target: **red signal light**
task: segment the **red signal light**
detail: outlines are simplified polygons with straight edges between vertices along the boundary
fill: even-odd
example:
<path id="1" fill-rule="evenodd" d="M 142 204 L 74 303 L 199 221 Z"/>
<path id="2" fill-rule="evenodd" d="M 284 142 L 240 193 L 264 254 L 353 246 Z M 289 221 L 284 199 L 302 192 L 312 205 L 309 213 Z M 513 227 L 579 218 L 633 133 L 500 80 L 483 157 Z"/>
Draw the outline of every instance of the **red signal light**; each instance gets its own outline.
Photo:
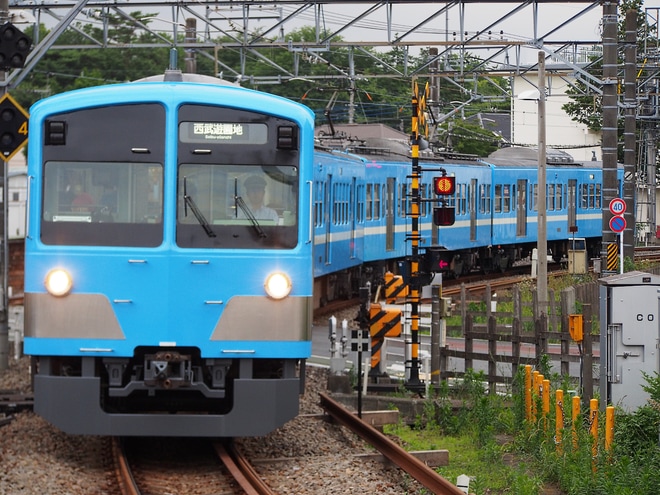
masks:
<path id="1" fill-rule="evenodd" d="M 455 207 L 435 207 L 433 210 L 433 220 L 435 225 L 440 226 L 452 226 L 455 222 Z"/>
<path id="2" fill-rule="evenodd" d="M 455 190 L 455 177 L 451 176 L 442 176 L 440 177 L 435 177 L 433 180 L 434 187 L 434 191 L 436 195 L 450 195 L 454 194 Z"/>

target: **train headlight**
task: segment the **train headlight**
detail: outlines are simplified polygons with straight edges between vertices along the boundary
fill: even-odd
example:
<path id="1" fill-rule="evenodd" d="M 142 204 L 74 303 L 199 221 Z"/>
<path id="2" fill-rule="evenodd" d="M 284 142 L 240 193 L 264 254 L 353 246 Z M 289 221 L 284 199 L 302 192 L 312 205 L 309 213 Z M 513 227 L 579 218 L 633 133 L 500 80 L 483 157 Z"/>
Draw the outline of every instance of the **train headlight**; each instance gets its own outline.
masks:
<path id="1" fill-rule="evenodd" d="M 59 268 L 48 271 L 45 280 L 45 287 L 50 294 L 56 296 L 63 296 L 69 293 L 72 287 L 72 279 L 70 274 L 66 270 Z"/>
<path id="2" fill-rule="evenodd" d="M 269 296 L 274 299 L 281 299 L 289 295 L 293 286 L 288 276 L 283 273 L 280 272 L 269 275 L 267 278 L 264 285 L 266 291 Z"/>

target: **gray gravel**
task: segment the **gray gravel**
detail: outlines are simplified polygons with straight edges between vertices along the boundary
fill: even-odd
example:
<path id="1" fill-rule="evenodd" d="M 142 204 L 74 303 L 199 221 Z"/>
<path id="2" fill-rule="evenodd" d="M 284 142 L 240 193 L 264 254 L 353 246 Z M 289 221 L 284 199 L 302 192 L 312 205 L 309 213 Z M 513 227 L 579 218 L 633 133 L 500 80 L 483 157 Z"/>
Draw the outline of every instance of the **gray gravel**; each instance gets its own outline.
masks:
<path id="1" fill-rule="evenodd" d="M 343 427 L 331 424 L 311 415 L 323 412 L 318 405 L 318 393 L 326 388 L 327 370 L 308 366 L 306 395 L 301 399 L 301 416 L 265 437 L 240 439 L 239 443 L 265 480 L 280 494 L 312 495 L 327 494 L 416 494 L 427 493 L 420 485 L 395 467 L 386 467 L 376 461 L 362 460 L 354 455 L 374 451 Z M 8 425 L 0 428 L 0 493 L 10 495 L 17 494 L 90 495 L 111 493 L 108 488 L 112 481 L 107 460 L 108 438 L 66 435 L 32 413 L 21 413 Z M 0 373 L 0 388 L 29 392 L 29 358 L 23 358 L 18 361 L 11 360 L 9 369 Z"/>

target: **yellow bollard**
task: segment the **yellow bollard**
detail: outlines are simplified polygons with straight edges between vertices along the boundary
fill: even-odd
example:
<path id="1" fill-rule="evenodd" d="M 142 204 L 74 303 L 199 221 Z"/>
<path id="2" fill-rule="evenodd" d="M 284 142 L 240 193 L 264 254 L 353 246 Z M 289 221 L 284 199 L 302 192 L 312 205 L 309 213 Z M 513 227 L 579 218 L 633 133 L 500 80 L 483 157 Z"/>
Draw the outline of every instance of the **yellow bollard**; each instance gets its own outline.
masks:
<path id="1" fill-rule="evenodd" d="M 590 432 L 592 436 L 592 468 L 595 472 L 596 467 L 595 463 L 598 453 L 598 399 L 590 399 L 590 417 L 589 421 L 590 425 Z"/>
<path id="2" fill-rule="evenodd" d="M 533 384 L 532 408 L 533 418 L 534 423 L 537 423 L 539 419 L 539 412 L 538 407 L 539 400 L 542 395 L 542 389 L 543 375 L 538 372 L 539 371 L 534 371 L 533 376 L 534 383 Z"/>
<path id="3" fill-rule="evenodd" d="M 547 378 L 542 381 L 542 406 L 543 422 L 544 432 L 547 431 L 547 426 L 548 418 L 550 411 L 550 382 Z"/>
<path id="4" fill-rule="evenodd" d="M 562 452 L 562 447 L 561 445 L 563 437 L 564 420 L 563 399 L 563 390 L 557 389 L 555 395 L 555 418 L 556 422 L 555 435 L 555 441 L 558 454 Z"/>
<path id="5" fill-rule="evenodd" d="M 525 386 L 525 416 L 527 421 L 531 423 L 532 417 L 532 384 L 531 365 L 525 365 L 525 376 L 524 380 Z"/>
<path id="6" fill-rule="evenodd" d="M 574 449 L 578 449 L 578 435 L 576 427 L 579 418 L 580 412 L 580 397 L 575 395 L 572 399 L 572 431 L 573 445 Z"/>
<path id="7" fill-rule="evenodd" d="M 614 424 L 615 408 L 612 406 L 606 406 L 606 417 L 605 440 L 605 449 L 608 453 L 611 452 L 614 436 Z"/>

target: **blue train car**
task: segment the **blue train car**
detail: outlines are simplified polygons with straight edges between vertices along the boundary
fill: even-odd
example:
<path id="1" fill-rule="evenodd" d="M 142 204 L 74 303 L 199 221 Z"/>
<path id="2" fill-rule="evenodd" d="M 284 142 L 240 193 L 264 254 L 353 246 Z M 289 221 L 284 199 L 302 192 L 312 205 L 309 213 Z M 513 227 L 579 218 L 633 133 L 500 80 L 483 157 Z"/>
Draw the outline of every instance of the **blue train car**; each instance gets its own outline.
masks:
<path id="1" fill-rule="evenodd" d="M 353 124 L 332 127 L 329 132 L 317 129 L 317 150 L 314 182 L 315 256 L 315 308 L 332 300 L 356 294 L 358 288 L 368 281 L 376 285 L 381 284 L 386 271 L 396 272 L 407 266 L 401 263 L 412 251 L 410 239 L 412 227 L 412 160 L 409 138 L 404 134 L 381 125 Z M 538 162 L 536 150 L 524 148 L 504 148 L 485 158 L 426 150 L 420 151 L 419 210 L 420 254 L 426 257 L 424 269 L 434 271 L 440 263 L 448 276 L 459 276 L 477 270 L 486 272 L 507 270 L 517 261 L 529 259 L 538 239 Z M 551 255 L 558 261 L 567 255 L 570 239 L 575 236 L 585 238 L 589 257 L 598 256 L 602 231 L 602 162 L 574 163 L 567 153 L 548 149 L 546 171 L 547 244 Z M 455 178 L 455 191 L 451 196 L 437 197 L 433 190 L 433 178 L 445 174 Z M 441 204 L 454 210 L 454 224 L 438 227 L 433 221 L 433 209 Z M 620 188 L 623 180 L 621 166 L 618 171 Z"/>
<path id="2" fill-rule="evenodd" d="M 598 255 L 600 239 L 602 235 L 602 161 L 574 162 L 568 154 L 551 149 L 546 167 L 546 209 L 547 239 L 549 252 L 557 262 L 567 255 L 568 241 L 573 235 L 587 239 L 587 249 L 591 257 Z M 507 261 L 529 256 L 531 249 L 536 247 L 538 228 L 538 163 L 535 150 L 515 148 L 505 148 L 484 159 L 493 166 L 493 234 L 492 243 L 506 252 Z M 622 183 L 622 167 L 618 171 L 619 182 Z"/>
<path id="3" fill-rule="evenodd" d="M 363 160 L 352 154 L 340 151 L 318 149 L 314 155 L 313 209 L 314 244 L 315 308 L 324 305 L 330 300 L 351 297 L 352 288 L 360 281 L 354 280 L 364 260 L 365 190 L 364 178 L 365 174 L 365 165 Z"/>
<path id="4" fill-rule="evenodd" d="M 313 279 L 311 213 L 313 114 L 305 107 L 284 99 L 234 86 L 176 81 L 140 82 L 85 89 L 44 99 L 31 108 L 28 170 L 29 200 L 25 261 L 25 351 L 34 357 L 35 411 L 67 433 L 105 435 L 230 436 L 264 435 L 296 416 L 304 382 L 304 361 L 310 356 Z"/>

